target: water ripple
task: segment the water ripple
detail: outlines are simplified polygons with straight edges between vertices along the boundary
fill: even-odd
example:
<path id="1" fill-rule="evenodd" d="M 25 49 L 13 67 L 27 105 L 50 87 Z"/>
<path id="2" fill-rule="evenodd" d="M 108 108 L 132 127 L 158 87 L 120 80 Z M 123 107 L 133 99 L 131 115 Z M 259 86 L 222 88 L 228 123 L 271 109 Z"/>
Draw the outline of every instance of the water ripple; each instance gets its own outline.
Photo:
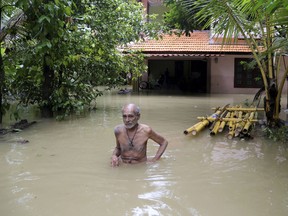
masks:
<path id="1" fill-rule="evenodd" d="M 24 160 L 23 155 L 21 152 L 14 150 L 16 149 L 11 149 L 11 151 L 9 153 L 5 155 L 5 159 L 8 164 L 11 165 L 18 165 L 22 164 Z"/>
<path id="2" fill-rule="evenodd" d="M 25 205 L 26 206 L 28 202 L 29 202 L 36 197 L 36 196 L 31 193 L 27 193 L 17 199 L 17 203 L 21 205 Z"/>
<path id="3" fill-rule="evenodd" d="M 223 142 L 221 143 L 217 143 L 214 147 L 211 153 L 211 160 L 215 163 L 222 163 L 232 159 L 235 160 L 242 161 L 247 159 L 250 157 L 251 157 L 249 149 L 239 148 L 241 149 L 231 148 L 227 143 Z"/>
<path id="4" fill-rule="evenodd" d="M 30 172 L 22 172 L 24 173 L 20 173 L 15 177 L 13 177 L 16 182 L 27 181 L 32 181 L 40 179 L 38 176 L 32 176 Z"/>

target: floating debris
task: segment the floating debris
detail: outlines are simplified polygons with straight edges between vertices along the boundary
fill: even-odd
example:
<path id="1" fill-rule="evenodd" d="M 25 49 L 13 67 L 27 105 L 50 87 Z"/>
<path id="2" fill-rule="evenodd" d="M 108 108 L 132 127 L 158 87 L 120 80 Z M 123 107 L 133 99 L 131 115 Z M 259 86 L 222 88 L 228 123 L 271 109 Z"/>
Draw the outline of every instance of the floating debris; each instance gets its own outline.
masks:
<path id="1" fill-rule="evenodd" d="M 4 135 L 8 133 L 11 133 L 20 132 L 25 129 L 36 123 L 36 121 L 28 122 L 27 119 L 24 119 L 17 122 L 10 127 L 8 128 L 0 128 L 0 135 Z"/>
<path id="2" fill-rule="evenodd" d="M 213 114 L 209 116 L 205 117 L 198 117 L 197 119 L 201 121 L 183 131 L 185 135 L 189 134 L 196 135 L 205 128 L 209 127 L 211 137 L 212 136 L 222 132 L 227 128 L 228 130 L 227 139 L 231 139 L 235 137 L 250 137 L 250 133 L 253 127 L 258 121 L 258 111 L 264 111 L 264 108 L 252 107 L 242 107 L 239 105 L 231 107 L 230 108 L 228 104 L 221 108 L 220 107 L 216 108 Z"/>

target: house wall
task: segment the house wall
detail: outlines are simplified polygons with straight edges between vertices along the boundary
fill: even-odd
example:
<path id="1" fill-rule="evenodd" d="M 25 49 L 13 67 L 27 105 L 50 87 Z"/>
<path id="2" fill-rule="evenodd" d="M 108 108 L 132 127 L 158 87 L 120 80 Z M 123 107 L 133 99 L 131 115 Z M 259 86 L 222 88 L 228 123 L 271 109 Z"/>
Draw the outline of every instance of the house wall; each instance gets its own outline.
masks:
<path id="1" fill-rule="evenodd" d="M 211 59 L 211 80 L 210 89 L 211 93 L 233 93 L 231 94 L 238 93 L 256 93 L 258 89 L 252 88 L 234 88 L 234 58 L 237 57 L 237 58 L 246 57 L 247 59 L 247 56 L 226 56 L 228 55 L 221 57 L 216 57 Z"/>
<path id="2" fill-rule="evenodd" d="M 255 88 L 234 88 L 234 59 L 244 57 L 242 58 L 247 58 L 247 56 L 243 55 L 244 56 L 236 55 L 238 56 L 232 55 L 228 56 L 228 55 L 222 57 L 212 58 L 211 59 L 210 63 L 211 67 L 210 82 L 211 80 L 210 88 L 210 92 L 213 93 L 221 93 L 242 94 L 252 94 L 256 93 L 259 89 Z M 286 81 L 284 86 L 283 93 L 287 93 L 287 81 Z M 282 75 L 284 70 L 282 68 Z M 286 61 L 288 62 L 288 57 Z"/>
<path id="3" fill-rule="evenodd" d="M 234 62 L 235 58 L 248 58 L 248 55 L 224 55 L 226 56 L 213 57 L 207 58 L 207 75 L 206 86 L 205 88 L 207 93 L 218 94 L 255 94 L 260 88 L 234 88 Z M 163 75 L 167 69 L 169 71 L 169 75 L 171 80 L 177 80 L 177 75 L 175 71 L 175 67 L 176 61 L 184 61 L 183 75 L 188 83 L 191 78 L 191 63 L 195 60 L 202 60 L 198 58 L 171 58 L 160 58 L 156 59 L 150 58 L 149 64 L 149 73 L 150 71 L 149 81 L 157 81 L 162 73 Z M 148 73 L 144 73 L 140 80 L 148 81 Z M 286 80 L 282 93 L 286 95 L 288 90 Z M 283 76 L 284 69 L 282 69 L 282 74 Z M 178 89 L 176 88 L 172 86 L 172 89 Z M 288 57 L 285 61 L 288 62 Z"/>
<path id="4" fill-rule="evenodd" d="M 286 69 L 288 66 L 288 56 L 285 56 L 283 63 L 282 61 L 281 69 L 281 73 L 280 71 L 281 76 L 282 78 L 285 71 L 285 67 Z M 282 93 L 287 94 L 288 97 L 288 77 L 287 75 L 286 79 Z M 287 107 L 288 109 L 288 104 Z"/>

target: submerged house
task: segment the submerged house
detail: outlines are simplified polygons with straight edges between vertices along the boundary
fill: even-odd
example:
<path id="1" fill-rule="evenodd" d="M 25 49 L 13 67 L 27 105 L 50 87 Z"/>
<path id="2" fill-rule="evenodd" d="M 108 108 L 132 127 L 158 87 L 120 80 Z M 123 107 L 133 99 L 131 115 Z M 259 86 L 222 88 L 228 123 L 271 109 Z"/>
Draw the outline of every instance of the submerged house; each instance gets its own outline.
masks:
<path id="1" fill-rule="evenodd" d="M 262 86 L 261 75 L 258 69 L 250 70 L 245 69 L 242 63 L 244 61 L 250 62 L 253 56 L 250 49 L 243 39 L 239 39 L 233 43 L 222 45 L 222 38 L 215 38 L 210 31 L 193 31 L 189 37 L 184 35 L 178 36 L 174 34 L 170 35 L 163 35 L 162 39 L 156 40 L 147 40 L 131 45 L 131 49 L 140 50 L 145 56 L 148 69 L 143 75 L 140 81 L 155 82 L 160 79 L 162 82 L 162 89 L 173 90 L 179 90 L 192 93 L 224 93 L 255 94 Z M 141 0 L 149 13 L 150 4 L 148 0 Z M 284 88 L 284 92 L 287 91 L 287 82 Z"/>
<path id="2" fill-rule="evenodd" d="M 251 57 L 251 53 L 250 48 L 239 40 L 237 44 L 223 46 L 215 41 L 210 36 L 210 31 L 194 31 L 190 36 L 164 35 L 162 39 L 158 40 L 149 40 L 132 45 L 132 49 L 140 49 L 145 56 L 148 67 L 148 71 L 143 74 L 142 80 L 154 81 L 164 76 L 165 81 L 163 87 L 169 89 L 177 89 L 194 93 L 255 93 L 262 85 L 262 81 L 254 78 L 260 77 L 260 72 L 255 71 L 245 71 L 241 61 L 249 61 Z"/>

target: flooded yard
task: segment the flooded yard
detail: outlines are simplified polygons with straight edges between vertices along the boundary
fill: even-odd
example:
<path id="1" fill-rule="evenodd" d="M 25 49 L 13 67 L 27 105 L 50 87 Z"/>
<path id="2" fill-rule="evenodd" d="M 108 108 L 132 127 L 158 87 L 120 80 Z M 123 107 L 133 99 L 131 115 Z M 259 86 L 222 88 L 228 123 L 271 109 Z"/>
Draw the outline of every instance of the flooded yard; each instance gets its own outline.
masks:
<path id="1" fill-rule="evenodd" d="M 11 133 L 0 137 L 0 211 L 3 216 L 85 216 L 103 215 L 140 216 L 144 215 L 183 216 L 255 216 L 288 215 L 288 154 L 282 144 L 266 140 L 255 132 L 254 139 L 244 140 L 237 138 L 230 140 L 226 138 L 225 131 L 212 137 L 206 129 L 196 136 L 184 135 L 183 131 L 198 122 L 197 117 L 211 115 L 213 107 L 243 103 L 247 99 L 252 100 L 253 95 L 196 95 L 133 94 L 120 95 L 115 92 L 110 92 L 97 99 L 97 109 L 85 116 L 76 116 L 66 121 L 57 121 L 53 119 L 30 119 L 38 122 L 20 133 Z M 141 123 L 147 124 L 162 135 L 170 142 L 161 160 L 152 164 L 122 165 L 116 168 L 110 167 L 110 157 L 115 146 L 114 127 L 122 122 L 121 109 L 124 103 L 134 102 L 141 107 Z M 148 156 L 154 156 L 158 146 L 150 141 L 148 145 Z M 24 139 L 30 142 L 25 144 L 18 143 Z M 286 108 L 286 99 L 282 103 Z"/>

